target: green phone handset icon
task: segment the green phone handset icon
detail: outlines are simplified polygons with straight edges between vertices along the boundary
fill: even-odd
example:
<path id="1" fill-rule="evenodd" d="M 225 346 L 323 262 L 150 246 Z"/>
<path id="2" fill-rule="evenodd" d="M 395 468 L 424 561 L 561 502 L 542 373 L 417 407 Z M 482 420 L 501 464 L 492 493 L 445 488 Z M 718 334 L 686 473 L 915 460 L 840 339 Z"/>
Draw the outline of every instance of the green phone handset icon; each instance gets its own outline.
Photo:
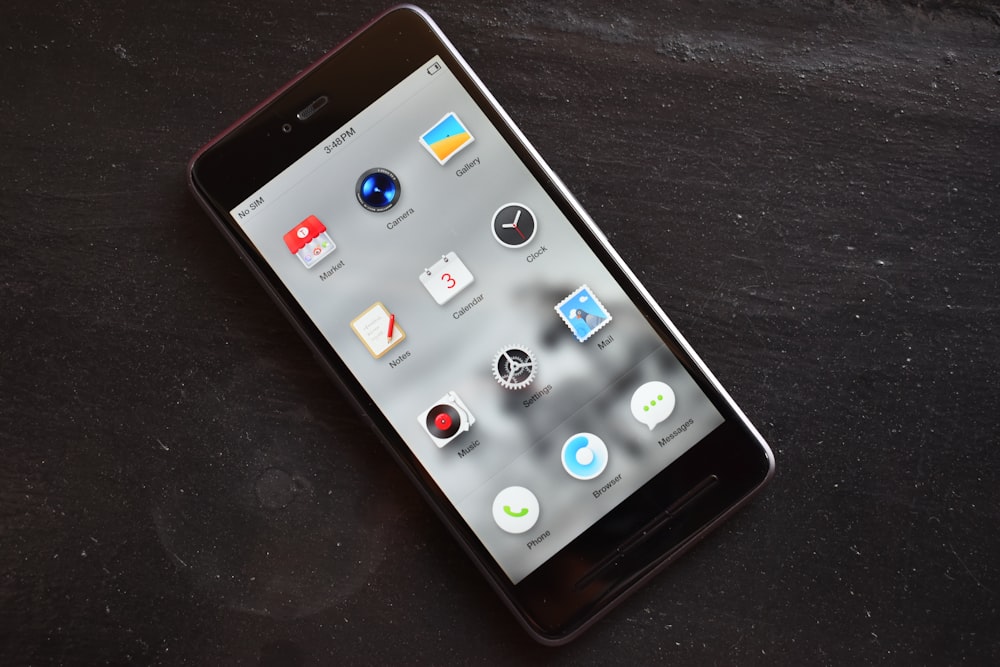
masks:
<path id="1" fill-rule="evenodd" d="M 512 517 L 519 518 L 525 516 L 529 511 L 528 507 L 523 507 L 521 510 L 516 512 L 511 509 L 509 505 L 504 505 L 503 510 L 506 514 Z"/>
<path id="2" fill-rule="evenodd" d="M 498 527 L 505 532 L 512 534 L 520 534 L 532 529 L 540 518 L 540 510 L 537 498 L 530 490 L 519 486 L 510 486 L 500 491 L 495 497 L 492 506 L 492 516 Z"/>

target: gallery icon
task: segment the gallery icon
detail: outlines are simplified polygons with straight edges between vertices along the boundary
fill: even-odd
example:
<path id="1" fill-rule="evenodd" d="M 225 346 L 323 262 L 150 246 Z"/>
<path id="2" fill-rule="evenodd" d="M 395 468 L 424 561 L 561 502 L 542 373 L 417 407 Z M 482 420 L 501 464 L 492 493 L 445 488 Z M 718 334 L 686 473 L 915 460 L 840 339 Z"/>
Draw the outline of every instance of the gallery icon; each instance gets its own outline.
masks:
<path id="1" fill-rule="evenodd" d="M 512 486 L 504 489 L 498 493 L 493 502 L 492 511 L 493 517 L 498 526 L 507 533 L 518 534 L 528 531 L 536 524 L 539 517 L 539 504 L 535 495 L 528 489 L 518 486 Z"/>
<path id="2" fill-rule="evenodd" d="M 555 306 L 555 310 L 580 342 L 584 342 L 612 320 L 612 316 L 594 294 L 587 285 L 583 285 L 568 296 Z"/>
<path id="3" fill-rule="evenodd" d="M 561 461 L 566 472 L 575 479 L 588 480 L 595 478 L 605 470 L 608 462 L 608 450 L 604 442 L 597 436 L 591 433 L 579 433 L 569 438 L 565 443 L 561 452 Z"/>
<path id="4" fill-rule="evenodd" d="M 394 313 L 390 312 L 382 302 L 376 302 L 349 323 L 351 328 L 374 358 L 379 358 L 406 338 L 405 333 L 397 321 Z"/>
<path id="5" fill-rule="evenodd" d="M 527 244 L 533 239 L 537 230 L 537 221 L 533 212 L 527 206 L 517 203 L 508 203 L 497 209 L 492 218 L 492 232 L 495 239 L 502 245 L 509 248 L 517 248 Z"/>
<path id="6" fill-rule="evenodd" d="M 325 226 L 315 215 L 311 215 L 283 235 L 283 239 L 289 251 L 297 257 L 305 267 L 310 268 L 337 248 L 332 239 L 328 234 Z"/>
<path id="7" fill-rule="evenodd" d="M 449 252 L 420 274 L 419 279 L 438 305 L 443 305 L 473 282 L 474 278 L 472 274 L 455 252 Z"/>
<path id="8" fill-rule="evenodd" d="M 373 168 L 363 173 L 359 178 L 356 185 L 356 193 L 359 203 L 366 209 L 373 212 L 383 212 L 393 207 L 398 201 L 401 194 L 400 182 L 394 173 L 384 168 Z"/>
<path id="9" fill-rule="evenodd" d="M 441 398 L 432 406 L 420 414 L 417 419 L 437 447 L 442 448 L 463 433 L 469 431 L 471 426 L 476 420 L 469 410 L 455 392 L 450 391 Z"/>
<path id="10" fill-rule="evenodd" d="M 439 164 L 443 165 L 455 155 L 475 140 L 473 136 L 454 112 L 449 112 L 436 124 L 419 137 L 419 141 L 429 153 L 435 157 Z"/>

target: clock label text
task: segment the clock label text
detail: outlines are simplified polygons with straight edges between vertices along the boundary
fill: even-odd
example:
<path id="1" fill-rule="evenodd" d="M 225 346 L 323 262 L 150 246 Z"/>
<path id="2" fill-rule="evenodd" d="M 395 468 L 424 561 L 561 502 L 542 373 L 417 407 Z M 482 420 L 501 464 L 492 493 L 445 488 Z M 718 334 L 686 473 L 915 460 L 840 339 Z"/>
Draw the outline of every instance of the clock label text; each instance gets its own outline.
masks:
<path id="1" fill-rule="evenodd" d="M 536 260 L 543 254 L 547 251 L 547 247 L 543 245 L 537 250 L 533 252 L 526 257 L 526 262 L 530 263 Z"/>

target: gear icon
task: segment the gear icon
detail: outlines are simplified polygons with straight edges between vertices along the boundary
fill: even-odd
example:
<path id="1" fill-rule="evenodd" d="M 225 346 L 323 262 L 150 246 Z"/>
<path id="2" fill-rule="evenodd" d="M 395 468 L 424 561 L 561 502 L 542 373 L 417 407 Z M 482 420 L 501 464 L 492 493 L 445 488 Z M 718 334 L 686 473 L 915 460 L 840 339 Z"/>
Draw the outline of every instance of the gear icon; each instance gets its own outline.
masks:
<path id="1" fill-rule="evenodd" d="M 527 347 L 516 345 L 510 345 L 502 348 L 495 356 L 492 363 L 493 375 L 497 382 L 506 389 L 515 390 L 526 388 L 534 380 L 537 372 L 537 361 L 531 351 Z"/>

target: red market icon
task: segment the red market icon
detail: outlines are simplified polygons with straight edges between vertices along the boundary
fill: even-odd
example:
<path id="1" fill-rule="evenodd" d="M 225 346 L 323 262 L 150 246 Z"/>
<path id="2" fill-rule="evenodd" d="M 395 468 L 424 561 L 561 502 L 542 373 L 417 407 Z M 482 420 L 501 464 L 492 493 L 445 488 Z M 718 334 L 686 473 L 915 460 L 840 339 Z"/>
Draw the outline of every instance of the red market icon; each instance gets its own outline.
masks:
<path id="1" fill-rule="evenodd" d="M 298 225 L 284 235 L 284 241 L 292 254 L 297 254 L 303 247 L 311 242 L 321 234 L 327 231 L 325 225 L 314 215 L 310 215 Z"/>
<path id="2" fill-rule="evenodd" d="M 307 268 L 313 266 L 322 258 L 334 250 L 336 246 L 328 234 L 325 225 L 314 215 L 310 215 L 282 237 L 290 252 L 298 257 Z"/>

